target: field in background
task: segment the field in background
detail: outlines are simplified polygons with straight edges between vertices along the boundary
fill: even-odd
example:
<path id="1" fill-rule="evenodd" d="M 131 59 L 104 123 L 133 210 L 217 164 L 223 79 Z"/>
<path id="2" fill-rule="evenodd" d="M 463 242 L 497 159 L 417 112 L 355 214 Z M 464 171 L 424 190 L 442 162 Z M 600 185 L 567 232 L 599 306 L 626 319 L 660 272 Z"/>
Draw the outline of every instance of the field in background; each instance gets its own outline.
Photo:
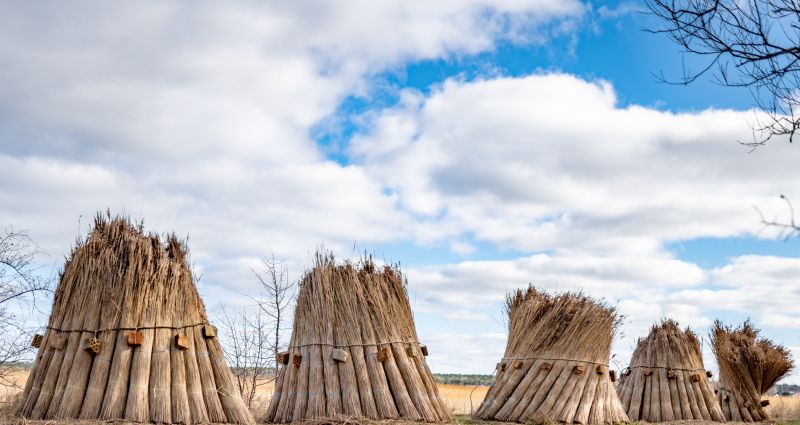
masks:
<path id="1" fill-rule="evenodd" d="M 439 391 L 454 415 L 463 415 L 455 421 L 460 424 L 479 423 L 485 422 L 474 421 L 463 416 L 469 414 L 471 406 L 476 409 L 489 387 L 485 386 L 475 386 L 444 384 L 439 384 Z M 768 413 L 775 422 L 795 422 L 800 421 L 800 397 L 785 397 L 773 396 L 768 398 L 771 404 L 767 408 Z M 0 421 L 3 421 L 4 415 L 10 415 L 19 390 L 0 382 Z M 255 417 L 262 416 L 267 407 L 268 403 L 273 391 L 273 386 L 270 384 L 260 387 L 253 408 Z M 24 386 L 29 370 L 17 370 L 10 375 L 12 381 L 20 386 Z"/>

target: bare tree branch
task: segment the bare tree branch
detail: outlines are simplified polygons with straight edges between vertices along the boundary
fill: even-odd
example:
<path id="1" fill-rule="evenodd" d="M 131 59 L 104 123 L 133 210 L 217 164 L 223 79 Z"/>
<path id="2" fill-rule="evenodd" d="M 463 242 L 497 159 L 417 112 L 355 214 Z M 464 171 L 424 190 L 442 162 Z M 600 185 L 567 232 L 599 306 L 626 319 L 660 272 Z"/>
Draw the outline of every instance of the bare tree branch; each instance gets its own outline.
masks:
<path id="1" fill-rule="evenodd" d="M 780 198 L 785 201 L 789 212 L 789 221 L 782 221 L 776 218 L 770 219 L 768 220 L 761 210 L 755 206 L 754 208 L 760 216 L 761 223 L 766 228 L 777 228 L 779 232 L 779 237 L 785 240 L 792 238 L 790 237 L 800 236 L 800 225 L 798 225 L 795 218 L 795 214 L 793 206 L 789 198 L 784 195 L 780 195 Z"/>
<path id="2" fill-rule="evenodd" d="M 746 87 L 750 89 L 757 107 L 765 113 L 753 122 L 753 140 L 741 144 L 754 148 L 765 144 L 777 136 L 786 136 L 791 143 L 800 125 L 800 92 L 800 2 L 796 0 L 647 0 L 648 9 L 665 25 L 658 29 L 645 29 L 650 32 L 664 34 L 687 53 L 709 58 L 708 62 L 697 71 L 686 70 L 678 81 L 669 81 L 661 75 L 664 82 L 688 85 L 710 72 L 717 83 L 731 87 Z"/>
<path id="3" fill-rule="evenodd" d="M 37 294 L 44 292 L 51 292 L 51 279 L 41 277 L 40 269 L 36 266 L 36 257 L 42 252 L 40 247 L 32 240 L 26 232 L 7 228 L 0 233 L 0 385 L 11 386 L 20 386 L 10 375 L 32 352 L 30 345 L 31 331 L 25 328 L 18 315 L 25 307 L 35 307 Z"/>

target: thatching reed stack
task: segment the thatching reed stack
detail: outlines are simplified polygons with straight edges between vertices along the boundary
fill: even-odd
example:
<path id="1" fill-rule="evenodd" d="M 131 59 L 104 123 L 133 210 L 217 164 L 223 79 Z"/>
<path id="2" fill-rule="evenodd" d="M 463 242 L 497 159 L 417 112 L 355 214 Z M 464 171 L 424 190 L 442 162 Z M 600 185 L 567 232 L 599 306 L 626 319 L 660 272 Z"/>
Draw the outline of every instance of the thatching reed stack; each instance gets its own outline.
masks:
<path id="1" fill-rule="evenodd" d="M 474 416 L 482 419 L 519 422 L 559 422 L 583 424 L 618 423 L 628 420 L 614 389 L 608 367 L 612 342 L 620 320 L 614 309 L 581 294 L 569 293 L 553 296 L 530 287 L 513 293 L 507 298 L 507 311 L 509 319 L 509 337 L 504 357 L 498 365 L 494 382 Z"/>
<path id="2" fill-rule="evenodd" d="M 77 243 L 63 269 L 55 294 L 50 319 L 17 411 L 18 415 L 30 419 L 92 419 L 163 423 L 201 423 L 214 422 L 251 424 L 253 420 L 232 382 L 232 376 L 221 354 L 221 349 L 217 338 L 204 338 L 200 332 L 208 323 L 204 306 L 197 292 L 188 263 L 186 246 L 172 235 L 164 241 L 157 236 L 145 234 L 141 226 L 134 226 L 124 219 L 97 216 L 93 229 L 86 240 Z"/>
<path id="3" fill-rule="evenodd" d="M 283 423 L 309 419 L 334 418 L 342 416 L 375 419 L 403 418 L 431 422 L 449 420 L 449 413 L 438 392 L 417 336 L 402 276 L 396 268 L 376 266 L 370 259 L 357 264 L 336 265 L 332 257 L 318 254 L 315 267 L 305 275 L 300 286 L 289 350 L 282 355 L 283 363 L 278 372 L 275 392 L 267 412 L 266 421 Z"/>
<path id="4" fill-rule="evenodd" d="M 682 331 L 675 321 L 667 320 L 653 326 L 648 336 L 638 341 L 629 366 L 622 374 L 617 390 L 623 406 L 632 421 L 662 422 L 686 420 L 725 421 L 722 411 L 709 379 L 710 374 L 704 369 L 700 342 L 694 333 L 688 329 Z"/>
<path id="5" fill-rule="evenodd" d="M 746 422 L 761 421 L 769 419 L 764 407 L 769 402 L 762 402 L 761 397 L 779 380 L 788 374 L 793 366 L 790 353 L 786 348 L 759 336 L 759 331 L 747 321 L 737 329 L 723 325 L 720 321 L 716 321 L 711 334 L 713 347 L 721 373 L 718 388 L 718 398 L 727 420 Z"/>

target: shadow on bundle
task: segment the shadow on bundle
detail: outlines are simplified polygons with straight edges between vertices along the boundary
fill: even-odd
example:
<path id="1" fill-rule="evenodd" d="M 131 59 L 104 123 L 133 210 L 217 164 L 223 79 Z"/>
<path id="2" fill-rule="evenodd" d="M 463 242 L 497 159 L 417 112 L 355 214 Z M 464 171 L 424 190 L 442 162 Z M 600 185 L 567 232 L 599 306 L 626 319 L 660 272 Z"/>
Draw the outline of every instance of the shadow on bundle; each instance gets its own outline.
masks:
<path id="1" fill-rule="evenodd" d="M 720 321 L 716 321 L 711 335 L 713 348 L 720 371 L 720 379 L 718 387 L 718 398 L 727 420 L 748 422 L 768 420 L 764 407 L 769 404 L 768 400 L 761 401 L 761 397 L 779 380 L 788 374 L 793 366 L 790 353 L 786 348 L 758 336 L 759 330 L 755 329 L 749 321 L 745 321 L 742 326 L 735 328 L 724 326 Z"/>
<path id="2" fill-rule="evenodd" d="M 27 419 L 92 419 L 163 423 L 205 423 L 209 422 L 250 424 L 254 422 L 235 387 L 213 327 L 208 324 L 204 306 L 197 292 L 187 260 L 185 244 L 172 236 L 163 241 L 157 236 L 145 234 L 141 225 L 135 227 L 125 219 L 107 218 L 97 215 L 94 227 L 86 240 L 77 243 L 65 265 L 55 294 L 47 331 L 34 339 L 33 345 L 39 348 L 34 366 L 29 376 L 17 414 Z"/>
<path id="3" fill-rule="evenodd" d="M 317 254 L 315 267 L 306 273 L 300 285 L 289 351 L 280 354 L 281 363 L 276 382 L 276 388 L 265 418 L 269 422 L 292 422 L 302 420 L 334 419 L 344 417 L 379 419 L 401 418 L 434 422 L 446 420 L 450 417 L 425 360 L 427 348 L 419 344 L 402 276 L 396 268 L 376 266 L 370 259 L 357 264 L 336 265 L 331 256 Z"/>
<path id="4" fill-rule="evenodd" d="M 676 322 L 666 319 L 661 324 L 653 326 L 648 336 L 638 341 L 629 366 L 623 373 L 617 388 L 622 404 L 630 419 L 634 421 L 663 422 L 679 420 L 699 420 L 724 422 L 723 413 L 709 381 L 711 375 L 704 368 L 700 343 L 694 333 L 689 330 L 682 331 Z"/>
<path id="5" fill-rule="evenodd" d="M 505 355 L 497 367 L 495 379 L 475 416 L 482 419 L 521 422 L 556 422 L 588 424 L 627 422 L 628 418 L 621 405 L 614 389 L 608 367 L 612 342 L 620 320 L 614 309 L 582 294 L 568 293 L 553 296 L 530 287 L 526 290 L 518 290 L 508 296 L 506 305 L 509 321 L 509 335 Z"/>

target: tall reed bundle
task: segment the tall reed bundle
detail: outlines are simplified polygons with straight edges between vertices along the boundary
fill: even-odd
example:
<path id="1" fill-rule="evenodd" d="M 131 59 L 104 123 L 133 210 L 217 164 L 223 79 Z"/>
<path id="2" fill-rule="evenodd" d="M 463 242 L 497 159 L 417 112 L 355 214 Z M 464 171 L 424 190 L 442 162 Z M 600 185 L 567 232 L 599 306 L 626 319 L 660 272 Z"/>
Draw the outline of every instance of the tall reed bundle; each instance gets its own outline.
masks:
<path id="1" fill-rule="evenodd" d="M 509 336 L 504 357 L 498 365 L 494 381 L 474 416 L 482 419 L 519 422 L 559 422 L 585 424 L 626 422 L 628 418 L 624 411 L 614 390 L 608 367 L 612 342 L 620 320 L 614 309 L 579 293 L 568 293 L 552 296 L 532 287 L 525 290 L 517 290 L 508 296 L 506 307 L 509 319 Z"/>
<path id="2" fill-rule="evenodd" d="M 718 390 L 719 401 L 727 420 L 749 422 L 767 420 L 768 416 L 764 408 L 768 403 L 762 404 L 761 397 L 779 380 L 788 374 L 793 366 L 790 353 L 786 348 L 759 336 L 759 330 L 754 328 L 750 322 L 746 320 L 738 329 L 723 325 L 720 321 L 716 321 L 712 333 L 712 343 L 719 367 L 720 375 Z"/>
<path id="3" fill-rule="evenodd" d="M 635 421 L 660 422 L 683 420 L 725 421 L 720 405 L 709 381 L 710 374 L 704 368 L 700 343 L 694 333 L 688 329 L 683 332 L 675 321 L 665 320 L 653 326 L 647 338 L 639 339 L 629 367 L 623 372 L 617 391 L 629 418 Z"/>
<path id="4" fill-rule="evenodd" d="M 86 240 L 78 241 L 64 267 L 56 292 L 48 326 L 16 413 L 27 419 L 120 419 L 138 422 L 171 423 L 205 423 L 209 421 L 250 424 L 254 422 L 232 382 L 232 376 L 221 355 L 221 349 L 217 338 L 205 338 L 199 333 L 208 323 L 203 303 L 197 292 L 188 263 L 186 246 L 173 235 L 162 241 L 157 235 L 145 234 L 141 225 L 133 226 L 127 219 L 98 216 Z"/>
<path id="5" fill-rule="evenodd" d="M 376 266 L 369 258 L 357 264 L 337 265 L 330 255 L 317 254 L 315 267 L 306 273 L 300 286 L 289 350 L 282 355 L 284 363 L 278 373 L 275 392 L 266 415 L 266 421 L 283 423 L 311 419 L 347 417 L 363 417 L 374 419 L 408 418 L 413 420 L 442 421 L 449 419 L 449 413 L 439 393 L 425 359 L 427 348 L 419 344 L 402 276 L 396 268 Z"/>

